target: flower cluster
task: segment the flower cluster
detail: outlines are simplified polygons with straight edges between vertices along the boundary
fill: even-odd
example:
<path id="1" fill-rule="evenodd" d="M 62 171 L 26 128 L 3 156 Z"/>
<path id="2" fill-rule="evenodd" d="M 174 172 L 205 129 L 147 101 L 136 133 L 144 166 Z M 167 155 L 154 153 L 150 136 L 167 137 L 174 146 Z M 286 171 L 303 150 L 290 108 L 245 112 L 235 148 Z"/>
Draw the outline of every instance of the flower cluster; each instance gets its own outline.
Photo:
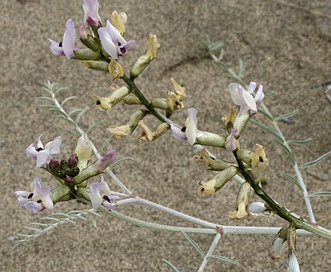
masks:
<path id="1" fill-rule="evenodd" d="M 83 4 L 84 16 L 84 23 L 79 26 L 80 40 L 90 49 L 86 51 L 78 49 L 76 45 L 76 40 L 77 36 L 73 20 L 69 18 L 66 23 L 66 29 L 61 42 L 57 42 L 49 38 L 51 44 L 50 47 L 51 52 L 55 55 L 65 56 L 69 59 L 74 58 L 85 60 L 95 59 L 98 60 L 103 58 L 98 52 L 102 51 L 103 57 L 110 57 L 113 59 L 118 59 L 118 57 L 124 54 L 135 44 L 135 40 L 126 41 L 123 36 L 125 29 L 124 25 L 127 19 L 124 13 L 119 15 L 116 11 L 112 14 L 111 23 L 108 19 L 104 28 L 102 25 L 101 19 L 98 12 L 99 6 L 98 0 L 84 0 Z"/>
<path id="2" fill-rule="evenodd" d="M 41 136 L 38 137 L 37 148 L 32 144 L 26 149 L 26 153 L 37 162 L 37 166 L 47 171 L 60 182 L 60 186 L 53 188 L 47 185 L 42 185 L 39 177 L 35 178 L 31 186 L 31 191 L 15 191 L 19 205 L 23 206 L 29 209 L 34 213 L 40 212 L 46 209 L 52 210 L 55 203 L 72 199 L 84 199 L 89 202 L 92 202 L 93 207 L 98 207 L 95 203 L 96 199 L 95 194 L 98 185 L 90 184 L 91 198 L 86 192 L 88 179 L 101 173 L 116 160 L 116 150 L 111 150 L 102 157 L 94 162 L 89 164 L 91 153 L 91 146 L 89 140 L 85 134 L 78 141 L 75 153 L 70 156 L 68 160 L 55 160 L 52 155 L 60 153 L 60 148 L 62 140 L 60 136 L 49 142 L 44 146 L 41 141 Z M 107 188 L 106 193 L 110 190 L 102 179 L 103 188 Z M 108 205 L 109 209 L 113 207 Z"/>

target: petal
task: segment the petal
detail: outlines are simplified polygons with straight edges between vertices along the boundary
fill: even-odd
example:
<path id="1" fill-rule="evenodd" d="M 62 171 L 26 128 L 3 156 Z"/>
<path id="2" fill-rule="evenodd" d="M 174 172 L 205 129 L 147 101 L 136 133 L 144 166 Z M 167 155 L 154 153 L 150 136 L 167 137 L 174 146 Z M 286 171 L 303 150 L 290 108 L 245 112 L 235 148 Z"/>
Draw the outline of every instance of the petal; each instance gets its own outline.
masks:
<path id="1" fill-rule="evenodd" d="M 255 96 L 255 99 L 256 103 L 259 103 L 263 100 L 264 96 L 263 89 L 263 85 L 259 85 L 258 91 L 257 92 Z"/>
<path id="2" fill-rule="evenodd" d="M 107 20 L 107 27 L 106 27 L 108 32 L 112 39 L 114 43 L 118 44 L 119 42 L 121 45 L 125 45 L 127 43 L 126 41 L 118 30 Z"/>
<path id="3" fill-rule="evenodd" d="M 103 200 L 101 195 L 100 193 L 101 183 L 92 183 L 94 184 L 90 184 L 89 189 L 90 187 L 90 191 L 89 194 L 92 205 L 95 210 L 99 208 L 101 205 Z"/>
<path id="4" fill-rule="evenodd" d="M 98 25 L 101 20 L 101 19 L 98 13 L 99 5 L 99 4 L 98 0 L 84 0 L 82 7 L 83 7 L 84 13 L 84 23 L 88 24 L 89 21 L 90 25 L 92 22 L 92 26 L 98 26 Z"/>
<path id="5" fill-rule="evenodd" d="M 256 88 L 256 85 L 258 85 L 254 82 L 250 82 L 248 87 L 247 90 L 248 93 L 252 93 Z"/>
<path id="6" fill-rule="evenodd" d="M 98 33 L 101 41 L 101 43 L 104 49 L 112 58 L 116 59 L 118 58 L 117 47 L 113 41 L 109 33 L 108 32 L 106 27 L 102 27 L 98 29 Z"/>
<path id="7" fill-rule="evenodd" d="M 194 108 L 189 108 L 188 111 L 189 116 L 187 122 L 186 129 L 185 133 L 188 141 L 192 146 L 194 144 L 196 140 L 197 124 L 197 120 L 196 116 L 197 114 L 197 110 Z"/>
<path id="8" fill-rule="evenodd" d="M 250 110 L 254 112 L 258 111 L 257 110 L 257 108 L 255 100 L 253 96 L 245 90 L 242 88 L 240 88 L 241 86 L 239 88 L 239 93 L 243 100 L 242 104 L 240 106 L 240 114 L 242 114 Z"/>
<path id="9" fill-rule="evenodd" d="M 242 101 L 242 99 L 239 94 L 239 90 L 238 89 L 240 85 L 236 83 L 231 83 L 228 85 L 228 89 L 229 91 L 234 104 L 237 105 L 241 105 Z"/>
<path id="10" fill-rule="evenodd" d="M 74 55 L 74 51 L 76 48 L 75 44 L 76 40 L 76 34 L 74 26 L 74 23 L 72 19 L 69 19 L 66 24 L 66 30 L 64 34 L 63 39 L 62 45 L 63 47 L 63 51 L 65 55 L 68 59 L 72 58 Z"/>
<path id="11" fill-rule="evenodd" d="M 59 154 L 60 152 L 60 148 L 62 141 L 61 137 L 59 136 L 55 138 L 52 142 L 49 148 L 50 149 L 50 153 L 53 154 Z"/>
<path id="12" fill-rule="evenodd" d="M 104 181 L 104 177 L 102 176 L 101 175 L 100 189 L 100 193 L 102 196 L 107 195 L 111 195 L 111 192 L 109 188 L 107 183 Z"/>
<path id="13" fill-rule="evenodd" d="M 281 256 L 283 251 L 285 248 L 286 244 L 284 239 L 282 238 L 277 238 L 274 243 L 274 246 L 273 247 L 276 257 L 280 257 Z"/>
<path id="14" fill-rule="evenodd" d="M 289 270 L 287 271 L 292 272 L 300 272 L 300 269 L 299 264 L 297 260 L 296 256 L 294 252 L 292 252 L 291 256 L 290 254 L 289 263 L 289 268 L 288 266 Z"/>
<path id="15" fill-rule="evenodd" d="M 41 136 L 39 136 L 37 140 L 37 149 L 44 149 L 44 147 L 41 141 Z"/>
<path id="16" fill-rule="evenodd" d="M 66 54 L 64 54 L 62 45 L 61 45 L 53 40 L 48 38 L 48 40 L 49 40 L 51 44 L 50 46 L 50 50 L 52 54 L 57 55 L 63 56 Z"/>
<path id="17" fill-rule="evenodd" d="M 47 150 L 42 150 L 38 152 L 37 157 L 37 165 L 35 166 L 40 167 L 41 167 L 45 164 L 49 162 L 51 158 L 50 150 L 46 149 Z"/>
<path id="18" fill-rule="evenodd" d="M 27 201 L 29 202 L 26 202 L 23 206 L 29 209 L 34 213 L 38 213 L 42 211 L 43 209 L 44 211 L 44 206 L 40 203 L 32 201 Z"/>
<path id="19" fill-rule="evenodd" d="M 33 144 L 31 144 L 26 150 L 26 154 L 32 158 L 36 160 L 37 158 L 38 153 L 35 148 Z"/>
<path id="20" fill-rule="evenodd" d="M 171 124 L 171 129 L 173 137 L 180 140 L 187 140 L 185 132 L 184 133 L 183 128 L 176 124 Z"/>

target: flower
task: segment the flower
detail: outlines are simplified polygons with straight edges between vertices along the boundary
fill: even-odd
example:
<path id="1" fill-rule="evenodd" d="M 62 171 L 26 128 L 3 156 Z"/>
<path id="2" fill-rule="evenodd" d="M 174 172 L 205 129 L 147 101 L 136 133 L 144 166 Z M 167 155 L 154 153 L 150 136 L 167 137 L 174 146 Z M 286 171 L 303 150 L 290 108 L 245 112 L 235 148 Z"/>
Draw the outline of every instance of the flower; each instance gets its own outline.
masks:
<path id="1" fill-rule="evenodd" d="M 288 271 L 291 272 L 300 272 L 299 262 L 298 264 L 298 262 L 294 251 L 293 250 L 289 258 L 289 264 Z"/>
<path id="2" fill-rule="evenodd" d="M 39 136 L 38 139 L 37 148 L 35 148 L 34 144 L 31 144 L 26 150 L 26 154 L 36 160 L 37 164 L 36 166 L 39 167 L 43 166 L 44 164 L 49 163 L 52 158 L 51 154 L 57 154 L 60 152 L 60 148 L 62 140 L 60 136 L 56 137 L 53 141 L 49 142 L 45 145 L 45 149 L 41 141 L 41 136 Z"/>
<path id="3" fill-rule="evenodd" d="M 254 82 L 250 82 L 250 83 L 247 90 L 246 90 L 239 84 L 235 83 L 231 83 L 228 85 L 228 89 L 232 98 L 233 102 L 237 105 L 240 106 L 240 110 L 239 114 L 243 114 L 250 110 L 250 113 L 256 113 L 257 111 L 257 103 L 261 102 L 261 101 L 264 97 L 263 91 L 263 87 L 261 84 L 259 87 L 257 93 L 254 98 L 252 94 L 256 87 L 256 83 Z"/>
<path id="4" fill-rule="evenodd" d="M 201 137 L 203 133 L 197 129 L 197 120 L 196 116 L 198 111 L 194 108 L 189 108 L 188 111 L 188 115 L 189 115 L 186 121 L 186 125 L 185 127 L 181 127 L 175 124 L 171 124 L 171 130 L 173 135 L 176 139 L 187 140 L 192 146 L 195 142 L 197 137 Z"/>
<path id="5" fill-rule="evenodd" d="M 66 23 L 66 30 L 63 37 L 63 40 L 59 43 L 56 42 L 51 39 L 47 39 L 51 42 L 50 49 L 52 54 L 57 55 L 65 56 L 69 59 L 73 57 L 75 55 L 74 52 L 77 48 L 75 44 L 76 38 L 76 33 L 74 27 L 74 23 L 72 19 L 69 19 Z"/>
<path id="6" fill-rule="evenodd" d="M 112 202 L 120 197 L 116 196 L 112 196 L 109 188 L 107 184 L 104 180 L 103 175 L 101 178 L 101 182 L 97 183 L 90 184 L 89 189 L 90 187 L 90 191 L 89 194 L 92 205 L 95 210 L 99 208 L 101 205 L 110 210 L 114 209 L 116 206 L 116 204 Z"/>
<path id="7" fill-rule="evenodd" d="M 105 27 L 101 27 L 98 29 L 99 37 L 100 37 L 101 43 L 104 49 L 113 59 L 117 59 L 118 55 L 122 55 L 123 54 L 135 44 L 135 40 L 131 40 L 127 42 L 126 41 L 117 29 L 107 20 L 107 26 Z"/>
<path id="8" fill-rule="evenodd" d="M 84 24 L 86 24 L 92 27 L 97 27 L 100 23 L 101 19 L 98 13 L 99 4 L 98 0 L 84 0 L 83 4 L 82 5 L 84 12 Z"/>
<path id="9" fill-rule="evenodd" d="M 19 205 L 23 206 L 30 209 L 33 213 L 37 213 L 40 212 L 45 209 L 52 210 L 53 208 L 53 203 L 52 198 L 50 193 L 52 188 L 49 186 L 43 186 L 42 187 L 40 178 L 35 178 L 32 184 L 33 190 L 33 192 L 25 191 L 16 191 L 15 193 L 18 198 L 18 201 Z"/>

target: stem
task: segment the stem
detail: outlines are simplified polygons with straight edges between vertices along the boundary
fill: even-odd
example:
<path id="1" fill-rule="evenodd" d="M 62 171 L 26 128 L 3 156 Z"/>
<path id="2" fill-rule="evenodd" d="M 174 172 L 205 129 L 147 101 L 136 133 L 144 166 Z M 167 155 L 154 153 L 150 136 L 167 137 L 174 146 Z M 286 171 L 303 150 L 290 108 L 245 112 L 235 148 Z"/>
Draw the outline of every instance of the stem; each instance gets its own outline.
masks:
<path id="1" fill-rule="evenodd" d="M 129 78 L 125 75 L 124 74 L 122 78 L 128 86 L 129 88 L 135 95 L 146 108 L 152 114 L 158 119 L 162 122 L 164 122 L 171 126 L 172 122 L 172 121 L 160 113 L 152 106 L 151 102 L 146 99 L 148 98 L 146 98 L 135 84 L 134 81 Z"/>
<path id="2" fill-rule="evenodd" d="M 249 182 L 255 193 L 268 204 L 272 211 L 282 218 L 289 222 L 293 222 L 293 224 L 297 227 L 313 233 L 319 236 L 324 238 L 331 239 L 331 231 L 326 230 L 318 228 L 314 226 L 300 218 L 295 217 L 289 212 L 285 209 L 281 207 L 263 190 L 250 174 L 248 169 L 244 165 L 242 161 L 238 158 L 237 153 L 237 149 L 233 153 L 237 161 L 240 170 L 247 182 Z"/>
<path id="3" fill-rule="evenodd" d="M 297 163 L 295 160 L 294 165 L 294 170 L 296 174 L 298 182 L 303 192 L 303 196 L 307 210 L 310 222 L 315 224 L 316 222 L 311 203 L 310 202 L 309 195 L 307 190 L 302 176 Z M 214 61 L 214 62 L 218 64 L 226 71 L 235 79 L 246 88 L 247 88 L 247 84 L 243 81 L 241 77 L 238 75 L 227 65 L 220 59 L 213 54 L 213 51 L 211 47 L 207 45 L 208 51 L 211 57 Z M 272 117 L 272 124 L 279 136 L 283 143 L 288 149 L 292 154 L 293 154 L 285 138 L 273 116 L 263 102 L 260 103 L 262 104 L 260 104 L 264 111 Z"/>
<path id="4" fill-rule="evenodd" d="M 307 190 L 302 176 L 297 163 L 295 159 L 294 163 L 294 167 L 293 165 L 296 174 L 299 185 L 303 192 L 303 196 L 307 210 L 309 218 L 311 223 L 316 223 L 315 217 L 314 214 L 309 197 L 308 191 Z M 286 140 L 279 127 L 277 123 L 274 119 L 272 115 L 269 111 L 268 109 L 263 102 L 261 102 L 261 106 L 266 113 L 270 115 L 273 119 L 272 123 L 277 133 L 283 142 L 284 146 L 293 154 Z"/>
<path id="5" fill-rule="evenodd" d="M 212 255 L 218 243 L 221 238 L 221 234 L 219 233 L 217 233 L 207 253 L 204 257 L 203 261 L 200 266 L 198 272 L 200 272 L 204 271 L 205 268 L 211 255 Z"/>

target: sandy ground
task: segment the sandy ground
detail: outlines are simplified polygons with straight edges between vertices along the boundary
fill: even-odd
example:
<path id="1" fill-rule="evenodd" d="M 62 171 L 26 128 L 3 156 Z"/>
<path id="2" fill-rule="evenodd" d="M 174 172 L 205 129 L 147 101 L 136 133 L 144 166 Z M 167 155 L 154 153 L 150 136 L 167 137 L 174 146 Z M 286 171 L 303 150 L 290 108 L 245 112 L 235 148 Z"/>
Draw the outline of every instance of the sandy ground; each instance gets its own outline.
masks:
<path id="1" fill-rule="evenodd" d="M 35 168 L 33 162 L 24 153 L 26 147 L 41 134 L 46 141 L 60 134 L 63 138 L 62 153 L 67 158 L 75 148 L 76 138 L 64 130 L 66 123 L 47 110 L 38 108 L 42 103 L 36 99 L 43 94 L 42 85 L 49 80 L 69 88 L 60 96 L 60 100 L 75 94 L 78 98 L 67 105 L 69 109 L 93 105 L 86 92 L 107 95 L 111 81 L 106 74 L 85 69 L 79 62 L 71 61 L 50 54 L 48 37 L 58 40 L 62 37 L 66 20 L 71 17 L 77 26 L 84 20 L 80 1 L 43 1 L 33 0 L 17 1 L 1 0 L 1 63 L 0 88 L 1 134 L 0 141 L 1 163 L 1 244 L 0 271 L 170 271 L 161 259 L 168 259 L 182 271 L 195 271 L 202 259 L 182 235 L 148 230 L 105 216 L 97 221 L 97 229 L 93 226 L 91 217 L 74 225 L 65 225 L 13 251 L 13 239 L 24 225 L 38 220 L 41 215 L 35 215 L 18 206 L 14 191 L 27 189 L 35 176 L 41 176 L 44 183 L 55 186 L 56 182 L 44 172 Z M 239 57 L 245 62 L 245 82 L 255 81 L 264 85 L 266 93 L 277 92 L 275 96 L 264 101 L 275 116 L 297 109 L 301 110 L 299 115 L 287 123 L 279 123 L 287 139 L 313 138 L 313 142 L 304 146 L 292 146 L 299 164 L 312 160 L 330 150 L 330 103 L 326 98 L 323 88 L 311 88 L 315 83 L 330 80 L 330 43 L 331 19 L 327 21 L 328 33 L 322 34 L 324 1 L 291 1 L 290 5 L 283 1 L 151 1 L 101 1 L 100 15 L 105 21 L 114 9 L 128 13 L 127 38 L 137 40 L 137 45 L 125 56 L 124 65 L 127 69 L 142 52 L 149 33 L 157 34 L 161 47 L 157 59 L 136 82 L 148 97 L 162 96 L 170 87 L 170 76 L 186 86 L 188 95 L 184 106 L 198 108 L 199 129 L 221 132 L 220 118 L 229 110 L 231 99 L 226 90 L 229 82 L 221 68 L 211 62 L 203 44 L 206 32 L 213 40 L 224 40 L 226 53 L 225 62 L 237 69 Z M 137 195 L 200 218 L 225 225 L 281 226 L 284 222 L 276 218 L 251 218 L 238 222 L 229 221 L 227 214 L 235 208 L 237 185 L 232 181 L 214 196 L 197 195 L 196 180 L 208 180 L 214 174 L 192 163 L 193 151 L 187 143 L 176 141 L 169 132 L 160 139 L 148 144 L 136 140 L 138 133 L 124 140 L 112 141 L 108 148 L 117 148 L 120 158 L 130 156 L 136 160 L 123 162 L 116 169 L 119 178 Z M 236 266 L 214 260 L 208 264 L 206 271 L 286 271 L 287 262 L 286 255 L 278 263 L 272 260 L 272 246 L 276 236 L 229 236 L 222 237 L 215 253 L 238 261 L 242 266 Z M 251 124 L 242 138 L 242 145 L 252 149 L 257 142 L 265 146 L 270 160 L 270 167 L 266 174 L 268 182 L 265 188 L 277 201 L 305 217 L 307 213 L 299 189 L 280 175 L 281 171 L 293 172 L 290 161 L 270 135 Z M 320 238 L 301 236 L 297 240 L 298 258 L 302 271 L 329 271 L 331 266 L 330 252 L 331 242 Z M 106 119 L 90 137 L 99 146 L 109 135 L 104 128 L 112 124 L 122 124 L 134 110 L 133 107 L 119 105 L 107 114 L 90 108 L 80 124 L 85 130 L 96 121 Z M 314 177 L 303 171 L 309 192 L 330 191 L 330 158 L 318 166 L 309 170 L 320 177 Z M 176 224 L 175 220 L 145 207 L 126 206 L 118 210 L 126 214 L 161 223 Z M 321 197 L 312 199 L 317 222 L 331 229 L 330 199 Z M 77 202 L 56 204 L 54 213 L 86 208 Z M 191 235 L 206 252 L 214 237 L 206 235 Z M 183 123 L 188 113 L 184 110 L 173 116 L 176 122 Z M 227 156 L 224 151 L 212 150 L 220 157 Z M 267 123 L 260 115 L 255 118 Z"/>

